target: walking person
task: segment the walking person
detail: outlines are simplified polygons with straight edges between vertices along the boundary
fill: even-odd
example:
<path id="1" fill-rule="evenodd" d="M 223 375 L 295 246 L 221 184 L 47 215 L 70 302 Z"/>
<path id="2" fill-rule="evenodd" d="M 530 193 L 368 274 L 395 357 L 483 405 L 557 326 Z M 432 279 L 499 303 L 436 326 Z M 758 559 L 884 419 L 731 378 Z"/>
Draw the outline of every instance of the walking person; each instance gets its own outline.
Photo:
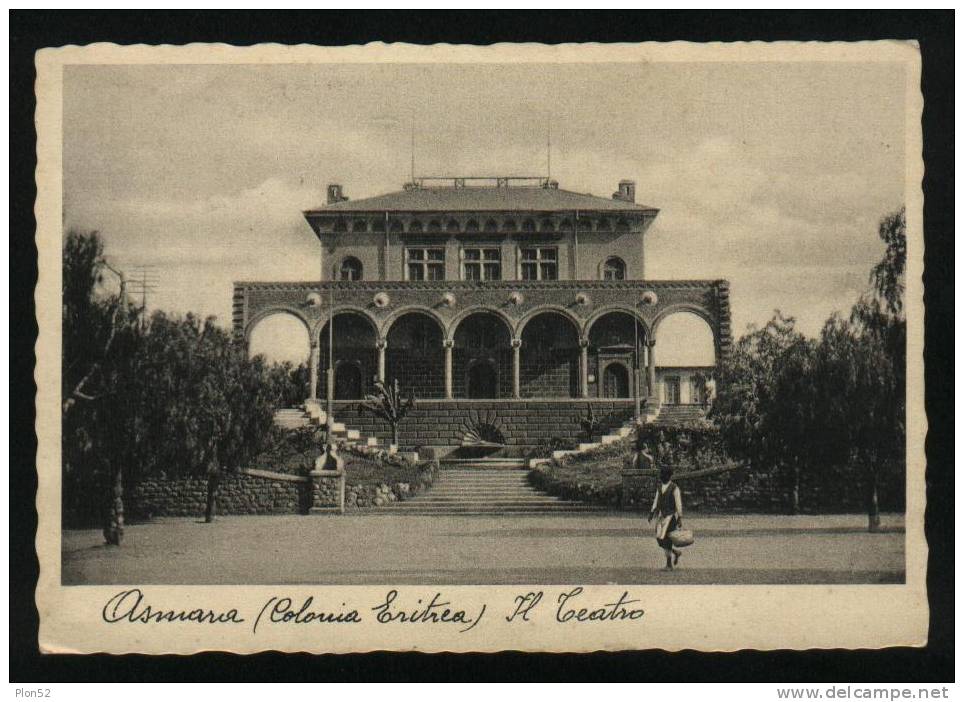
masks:
<path id="1" fill-rule="evenodd" d="M 664 570 L 673 570 L 674 566 L 678 564 L 681 554 L 680 550 L 675 548 L 669 536 L 670 533 L 682 527 L 682 500 L 680 488 L 672 480 L 673 472 L 670 467 L 665 466 L 660 469 L 659 481 L 648 520 L 657 519 L 656 528 L 656 538 L 658 545 L 665 551 L 666 563 Z"/>

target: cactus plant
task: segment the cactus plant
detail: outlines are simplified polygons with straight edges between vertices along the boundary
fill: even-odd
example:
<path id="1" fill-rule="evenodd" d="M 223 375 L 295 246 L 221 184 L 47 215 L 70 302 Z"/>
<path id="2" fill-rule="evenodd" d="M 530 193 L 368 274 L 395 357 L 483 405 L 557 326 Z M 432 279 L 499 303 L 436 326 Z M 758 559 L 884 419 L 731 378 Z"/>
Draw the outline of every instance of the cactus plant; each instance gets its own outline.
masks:
<path id="1" fill-rule="evenodd" d="M 398 380 L 394 379 L 392 383 L 388 385 L 380 381 L 375 381 L 375 393 L 367 395 L 359 407 L 360 412 L 366 411 L 377 417 L 382 418 L 390 424 L 392 437 L 392 445 L 398 446 L 398 428 L 400 423 L 411 409 L 415 406 L 414 393 L 410 390 L 407 396 L 403 397 Z"/>
<path id="2" fill-rule="evenodd" d="M 601 424 L 594 414 L 593 408 L 591 403 L 587 403 L 587 415 L 580 422 L 582 428 L 586 435 L 588 442 L 592 442 L 595 434 L 599 431 Z"/>

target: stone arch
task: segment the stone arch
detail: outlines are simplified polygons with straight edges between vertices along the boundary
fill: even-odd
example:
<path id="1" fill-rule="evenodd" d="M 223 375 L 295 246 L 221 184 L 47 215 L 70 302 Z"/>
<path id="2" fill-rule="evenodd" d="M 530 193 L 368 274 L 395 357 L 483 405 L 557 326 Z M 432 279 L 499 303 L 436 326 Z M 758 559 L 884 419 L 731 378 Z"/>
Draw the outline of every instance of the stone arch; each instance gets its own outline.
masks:
<path id="1" fill-rule="evenodd" d="M 517 232 L 517 224 L 513 218 L 506 218 L 503 223 L 502 228 L 504 232 Z"/>
<path id="2" fill-rule="evenodd" d="M 438 233 L 442 232 L 442 226 L 441 222 L 437 219 L 433 219 L 428 222 L 427 231 L 430 233 Z"/>
<path id="3" fill-rule="evenodd" d="M 527 318 L 521 328 L 518 336 L 521 340 L 520 359 L 520 395 L 525 398 L 540 397 L 578 397 L 579 391 L 580 324 L 568 314 L 559 311 L 542 309 Z"/>
<path id="4" fill-rule="evenodd" d="M 411 233 L 423 233 L 423 226 L 420 220 L 415 219 L 410 222 L 408 230 Z"/>
<path id="5" fill-rule="evenodd" d="M 400 233 L 404 231 L 404 225 L 400 220 L 396 219 L 391 219 L 389 223 L 389 231 L 393 233 Z"/>
<path id="6" fill-rule="evenodd" d="M 609 256 L 599 263 L 599 276 L 600 280 L 625 280 L 627 267 L 625 262 L 620 256 Z"/>
<path id="7" fill-rule="evenodd" d="M 446 224 L 446 233 L 459 233 L 461 228 L 458 221 L 454 218 L 450 218 Z"/>
<path id="8" fill-rule="evenodd" d="M 622 313 L 631 317 L 635 317 L 649 339 L 653 334 L 651 326 L 645 317 L 637 310 L 634 311 L 632 307 L 616 305 L 611 305 L 597 309 L 588 317 L 583 325 L 583 337 L 588 338 L 592 326 L 601 318 L 612 313 Z"/>
<path id="9" fill-rule="evenodd" d="M 588 355 L 589 375 L 594 379 L 589 384 L 590 395 L 605 397 L 612 394 L 612 386 L 607 387 L 606 369 L 612 364 L 619 363 L 629 370 L 643 366 L 645 353 L 643 349 L 648 333 L 646 324 L 639 314 L 631 309 L 613 307 L 597 311 L 587 322 L 585 327 L 588 344 Z M 631 397 L 636 374 L 630 370 L 629 374 Z M 610 377 L 610 381 L 617 382 L 621 388 L 622 382 L 621 378 Z"/>
<path id="10" fill-rule="evenodd" d="M 455 397 L 486 396 L 490 395 L 494 398 L 512 396 L 512 323 L 496 310 L 473 310 L 453 321 L 451 326 L 453 343 L 453 393 Z M 487 385 L 491 382 L 495 387 L 490 394 Z M 482 365 L 492 372 L 476 370 Z"/>
<path id="11" fill-rule="evenodd" d="M 516 338 L 522 338 L 526 325 L 535 317 L 543 314 L 552 313 L 560 315 L 566 318 L 574 327 L 578 337 L 584 336 L 582 320 L 572 313 L 570 309 L 560 305 L 543 305 L 529 311 L 519 319 L 515 326 L 515 334 Z"/>
<path id="12" fill-rule="evenodd" d="M 250 342 L 250 337 L 252 332 L 259 322 L 267 318 L 277 314 L 287 315 L 296 319 L 303 324 L 310 338 L 313 331 L 310 323 L 304 315 L 296 308 L 285 306 L 275 306 L 261 310 L 250 318 L 245 325 L 244 333 L 245 343 Z"/>
<path id="13" fill-rule="evenodd" d="M 323 319 L 319 329 L 319 385 L 322 389 L 319 394 L 323 397 L 327 395 L 327 370 L 329 366 L 330 356 L 333 356 L 335 373 L 335 393 L 338 399 L 360 399 L 360 397 L 345 397 L 346 375 L 339 379 L 339 367 L 348 368 L 346 363 L 357 367 L 360 374 L 360 386 L 358 394 L 362 397 L 373 390 L 373 381 L 377 374 L 376 343 L 378 339 L 378 328 L 373 319 L 362 310 L 351 308 L 335 309 L 333 328 L 333 353 L 329 353 L 328 319 Z"/>
<path id="14" fill-rule="evenodd" d="M 307 361 L 310 348 L 311 326 L 305 317 L 295 310 L 287 307 L 274 307 L 263 311 L 252 318 L 245 327 L 244 336 L 247 352 L 250 358 L 260 353 L 270 361 L 289 361 L 293 363 L 302 363 Z M 261 343 L 259 336 L 256 332 L 260 329 L 264 330 L 268 326 L 267 332 L 274 343 Z M 271 329 L 272 322 L 282 323 L 280 328 Z"/>
<path id="15" fill-rule="evenodd" d="M 333 232 L 339 233 L 348 232 L 348 227 L 347 222 L 344 218 L 339 218 L 335 220 L 333 227 Z"/>
<path id="16" fill-rule="evenodd" d="M 661 322 L 671 315 L 679 313 L 689 313 L 701 318 L 713 330 L 715 336 L 716 320 L 713 314 L 703 306 L 695 303 L 677 303 L 666 307 L 660 310 L 653 321 L 652 327 L 654 336 Z"/>
<path id="17" fill-rule="evenodd" d="M 555 232 L 556 228 L 554 223 L 551 218 L 547 217 L 541 220 L 539 226 L 539 232 Z"/>
<path id="18" fill-rule="evenodd" d="M 661 311 L 654 321 L 654 337 L 658 330 L 656 359 L 659 366 L 674 367 L 704 367 L 715 366 L 719 357 L 719 342 L 714 318 L 707 311 L 698 305 L 686 304 L 678 304 Z"/>
<path id="19" fill-rule="evenodd" d="M 377 338 L 379 331 L 378 324 L 365 308 L 354 305 L 340 305 L 333 311 L 336 318 L 343 315 L 354 315 L 360 318 L 369 325 Z M 315 338 L 322 339 L 325 331 L 327 330 L 328 315 L 328 311 L 325 298 L 322 303 L 322 315 L 312 328 L 312 333 Z"/>
<path id="20" fill-rule="evenodd" d="M 364 233 L 368 231 L 368 220 L 361 218 L 357 218 L 352 221 L 352 233 Z"/>
<path id="21" fill-rule="evenodd" d="M 449 322 L 446 328 L 446 339 L 454 341 L 456 332 L 459 326 L 466 318 L 476 314 L 488 314 L 499 318 L 506 326 L 510 334 L 510 339 L 515 331 L 516 326 L 512 319 L 499 309 L 492 307 L 472 307 L 472 308 L 464 310 L 452 318 Z"/>
<path id="22" fill-rule="evenodd" d="M 607 231 L 611 231 L 611 226 L 609 218 L 600 218 L 597 222 L 596 226 L 596 230 L 602 232 Z"/>
<path id="23" fill-rule="evenodd" d="M 444 370 L 444 349 L 445 327 L 439 318 L 429 310 L 409 308 L 394 315 L 383 327 L 386 331 L 384 335 L 386 342 L 386 381 L 390 383 L 397 379 L 401 387 L 407 391 L 412 391 L 417 398 L 435 399 L 445 397 Z"/>
<path id="24" fill-rule="evenodd" d="M 364 272 L 364 267 L 360 259 L 355 256 L 348 255 L 343 257 L 338 267 L 339 273 L 339 279 L 343 281 L 358 281 L 363 280 Z"/>
<path id="25" fill-rule="evenodd" d="M 471 218 L 466 222 L 464 231 L 467 233 L 476 233 L 480 231 L 480 227 L 478 222 L 475 218 Z"/>
<path id="26" fill-rule="evenodd" d="M 617 219 L 615 227 L 616 231 L 621 232 L 626 232 L 630 230 L 630 226 L 628 220 L 622 217 Z"/>
<path id="27" fill-rule="evenodd" d="M 499 231 L 499 226 L 495 219 L 489 218 L 485 223 L 483 228 L 484 232 L 489 233 L 495 233 Z"/>
<path id="28" fill-rule="evenodd" d="M 535 220 L 532 218 L 527 218 L 523 220 L 521 230 L 528 233 L 536 232 L 537 229 Z"/>
<path id="29" fill-rule="evenodd" d="M 612 399 L 624 399 L 632 397 L 632 373 L 629 366 L 624 359 L 610 359 L 600 363 L 600 397 Z"/>

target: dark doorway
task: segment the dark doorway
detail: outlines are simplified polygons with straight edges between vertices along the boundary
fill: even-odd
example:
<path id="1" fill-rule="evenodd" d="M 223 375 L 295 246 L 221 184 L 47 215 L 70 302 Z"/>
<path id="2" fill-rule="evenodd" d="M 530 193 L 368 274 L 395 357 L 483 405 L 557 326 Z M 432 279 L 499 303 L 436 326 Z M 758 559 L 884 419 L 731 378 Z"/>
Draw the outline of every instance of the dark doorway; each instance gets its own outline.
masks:
<path id="1" fill-rule="evenodd" d="M 361 369 L 356 365 L 352 363 L 341 363 L 336 367 L 335 378 L 335 400 L 354 400 L 362 398 L 362 378 Z"/>
<path id="2" fill-rule="evenodd" d="M 497 378 L 495 370 L 492 364 L 488 362 L 478 362 L 469 369 L 467 395 L 469 399 L 489 399 L 496 398 L 497 394 Z"/>
<path id="3" fill-rule="evenodd" d="M 629 397 L 629 377 L 628 372 L 625 366 L 619 363 L 612 363 L 605 368 L 603 379 L 603 396 L 607 398 L 625 398 Z"/>

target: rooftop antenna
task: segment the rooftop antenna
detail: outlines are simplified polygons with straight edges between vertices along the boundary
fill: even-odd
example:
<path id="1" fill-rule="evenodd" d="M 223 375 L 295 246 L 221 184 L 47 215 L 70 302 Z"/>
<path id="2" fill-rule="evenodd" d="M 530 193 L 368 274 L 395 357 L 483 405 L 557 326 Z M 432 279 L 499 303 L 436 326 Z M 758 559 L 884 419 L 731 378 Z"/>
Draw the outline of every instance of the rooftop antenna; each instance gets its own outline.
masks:
<path id="1" fill-rule="evenodd" d="M 414 110 L 411 117 L 411 181 L 414 185 L 415 179 L 415 123 Z"/>

